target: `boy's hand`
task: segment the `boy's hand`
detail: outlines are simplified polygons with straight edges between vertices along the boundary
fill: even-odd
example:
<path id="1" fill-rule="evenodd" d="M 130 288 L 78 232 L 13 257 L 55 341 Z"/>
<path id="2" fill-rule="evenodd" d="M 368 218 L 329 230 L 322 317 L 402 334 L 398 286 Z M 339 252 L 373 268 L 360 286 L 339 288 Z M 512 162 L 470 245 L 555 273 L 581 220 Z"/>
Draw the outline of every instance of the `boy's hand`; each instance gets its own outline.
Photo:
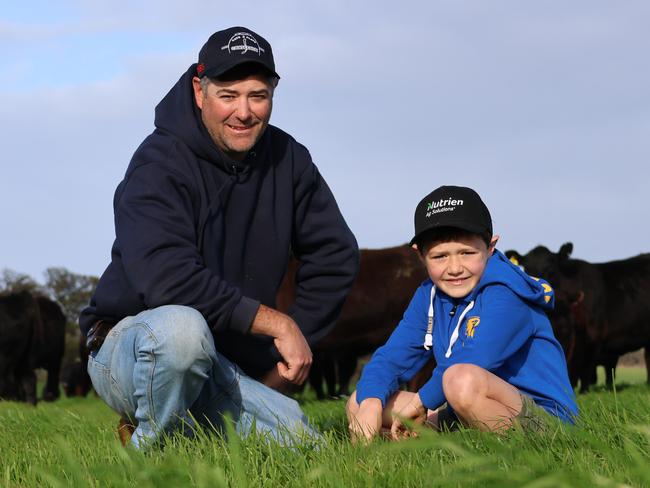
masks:
<path id="1" fill-rule="evenodd" d="M 418 393 L 412 395 L 410 402 L 405 405 L 399 412 L 393 412 L 393 421 L 391 427 L 391 438 L 394 440 L 399 440 L 408 437 L 415 437 L 418 435 L 414 432 L 411 432 L 406 425 L 404 425 L 403 420 L 411 420 L 418 424 L 423 424 L 427 417 L 427 409 L 422 403 Z"/>
<path id="2" fill-rule="evenodd" d="M 367 442 L 371 440 L 377 435 L 381 428 L 382 422 L 382 408 L 381 401 L 376 398 L 367 398 L 359 404 L 359 409 L 356 415 L 350 422 L 349 427 L 353 442 Z"/>

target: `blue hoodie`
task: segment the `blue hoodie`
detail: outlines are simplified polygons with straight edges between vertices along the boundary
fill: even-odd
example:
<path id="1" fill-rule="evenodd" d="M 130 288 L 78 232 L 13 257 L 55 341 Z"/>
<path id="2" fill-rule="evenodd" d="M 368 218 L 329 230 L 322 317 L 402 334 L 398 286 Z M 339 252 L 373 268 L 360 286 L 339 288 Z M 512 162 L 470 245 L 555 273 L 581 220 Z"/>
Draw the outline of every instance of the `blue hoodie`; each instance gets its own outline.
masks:
<path id="1" fill-rule="evenodd" d="M 274 308 L 276 295 L 292 253 L 302 264 L 296 275 L 296 301 L 289 312 L 312 345 L 333 327 L 358 269 L 358 250 L 356 241 L 343 218 L 328 186 L 313 163 L 308 150 L 283 131 L 270 125 L 242 162 L 231 160 L 216 146 L 206 129 L 194 100 L 192 82 L 196 69 L 194 63 L 156 107 L 154 131 L 137 149 L 115 194 L 114 205 L 116 238 L 111 252 L 111 261 L 101 278 L 89 306 L 81 313 L 80 326 L 83 334 L 97 319 L 115 323 L 140 311 L 168 304 L 187 305 L 201 312 L 214 332 L 216 348 L 252 376 L 259 376 L 274 366 L 280 358 L 271 338 L 247 333 L 261 303 Z"/>
<path id="2" fill-rule="evenodd" d="M 461 299 L 455 299 L 436 289 L 429 278 L 416 291 L 401 321 L 385 345 L 378 349 L 365 367 L 357 388 L 357 399 L 359 403 L 367 398 L 379 398 L 383 405 L 402 383 L 412 378 L 433 354 L 437 364 L 430 380 L 418 391 L 422 402 L 429 409 L 436 409 L 446 401 L 442 387 L 442 375 L 449 366 L 460 363 L 470 363 L 486 369 L 533 398 L 536 404 L 565 421 L 572 422 L 578 413 L 574 393 L 569 381 L 564 353 L 553 332 L 545 311 L 552 309 L 554 301 L 553 291 L 545 281 L 532 278 L 510 262 L 501 252 L 495 251 L 488 261 L 481 279 L 469 295 Z M 427 327 L 430 305 L 433 300 L 433 348 L 425 349 Z"/>

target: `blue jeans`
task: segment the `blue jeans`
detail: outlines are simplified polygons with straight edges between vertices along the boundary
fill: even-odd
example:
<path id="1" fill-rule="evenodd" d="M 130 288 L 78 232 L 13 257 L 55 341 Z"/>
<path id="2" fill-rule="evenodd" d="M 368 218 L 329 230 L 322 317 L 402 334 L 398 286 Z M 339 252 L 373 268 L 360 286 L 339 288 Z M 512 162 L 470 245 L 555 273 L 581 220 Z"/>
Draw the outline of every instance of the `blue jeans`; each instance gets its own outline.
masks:
<path id="1" fill-rule="evenodd" d="M 89 357 L 88 371 L 95 389 L 99 395 L 113 410 L 138 424 L 131 441 L 137 449 L 158 438 L 159 434 L 181 431 L 191 436 L 197 424 L 223 429 L 226 413 L 234 420 L 238 435 L 247 436 L 254 425 L 258 434 L 271 437 L 285 446 L 306 438 L 319 442 L 323 439 L 309 424 L 297 402 L 248 377 L 238 367 L 216 351 L 211 332 L 204 318 L 198 311 L 184 306 L 168 305 L 144 311 L 135 316 L 124 318 L 111 330 L 99 351 Z"/>

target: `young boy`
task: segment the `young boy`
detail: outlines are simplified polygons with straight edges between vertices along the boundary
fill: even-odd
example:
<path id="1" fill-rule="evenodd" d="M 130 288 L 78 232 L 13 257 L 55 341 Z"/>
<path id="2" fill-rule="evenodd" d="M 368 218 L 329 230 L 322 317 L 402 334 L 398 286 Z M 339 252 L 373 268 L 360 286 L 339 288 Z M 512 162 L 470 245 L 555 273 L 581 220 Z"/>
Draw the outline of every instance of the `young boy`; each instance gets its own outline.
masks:
<path id="1" fill-rule="evenodd" d="M 380 431 L 389 429 L 394 440 L 409 433 L 401 421 L 407 419 L 439 429 L 458 421 L 468 427 L 491 431 L 506 430 L 517 420 L 524 428 L 539 428 L 548 414 L 572 423 L 578 413 L 563 351 L 555 337 L 545 311 L 553 308 L 553 291 L 547 283 L 527 275 L 494 248 L 499 237 L 494 235 L 489 211 L 477 193 L 466 187 L 442 186 L 426 196 L 418 205 L 415 212 L 415 235 L 410 243 L 419 253 L 430 277 L 417 289 L 401 321 L 385 345 L 378 349 L 364 369 L 356 391 L 348 401 L 347 410 L 351 433 L 354 439 L 370 439 Z M 400 385 L 413 377 L 433 355 L 437 363 L 432 376 L 417 393 L 398 391 Z"/>

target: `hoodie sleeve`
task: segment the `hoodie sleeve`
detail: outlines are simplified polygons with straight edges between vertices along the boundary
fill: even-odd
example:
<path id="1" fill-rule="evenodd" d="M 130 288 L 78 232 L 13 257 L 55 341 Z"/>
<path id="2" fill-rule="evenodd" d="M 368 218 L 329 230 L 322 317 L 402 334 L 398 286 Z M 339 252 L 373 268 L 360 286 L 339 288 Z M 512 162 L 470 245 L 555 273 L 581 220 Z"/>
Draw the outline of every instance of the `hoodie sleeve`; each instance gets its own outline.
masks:
<path id="1" fill-rule="evenodd" d="M 308 152 L 304 149 L 307 166 L 298 177 L 294 185 L 295 198 L 294 215 L 294 229 L 292 237 L 293 253 L 301 263 L 296 275 L 296 297 L 289 313 L 299 326 L 311 344 L 315 343 L 330 331 L 339 315 L 345 299 L 357 274 L 359 259 L 359 253 L 356 240 L 346 223 L 328 186 L 312 162 Z"/>
<path id="2" fill-rule="evenodd" d="M 247 331 L 259 307 L 259 302 L 242 295 L 240 290 L 226 282 L 206 267 L 196 244 L 196 236 L 191 185 L 184 177 L 169 168 L 162 170 L 159 164 L 150 163 L 138 166 L 129 173 L 118 190 L 114 201 L 116 238 L 129 284 L 137 293 L 148 308 L 152 308 L 167 304 L 186 305 L 197 309 L 216 330 L 232 329 L 243 333 Z"/>
<path id="3" fill-rule="evenodd" d="M 445 400 L 442 385 L 442 377 L 445 370 L 453 364 L 467 363 L 476 365 L 492 372 L 497 369 L 512 355 L 530 340 L 534 332 L 534 328 L 530 307 L 507 286 L 497 284 L 485 287 L 480 298 L 483 304 L 481 312 L 467 314 L 459 327 L 457 341 L 452 345 L 449 357 L 447 355 L 449 344 L 438 345 L 442 353 L 436 354 L 437 365 L 430 380 L 418 392 L 424 405 L 431 409 L 439 407 Z"/>
<path id="4" fill-rule="evenodd" d="M 399 388 L 399 384 L 410 380 L 424 365 L 432 356 L 431 351 L 424 350 L 423 343 L 427 326 L 428 293 L 425 287 L 421 286 L 414 295 L 400 322 L 384 346 L 378 349 L 364 368 L 359 382 L 357 386 L 357 402 L 359 403 L 368 398 L 377 398 L 381 400 L 383 407 L 389 398 Z"/>

